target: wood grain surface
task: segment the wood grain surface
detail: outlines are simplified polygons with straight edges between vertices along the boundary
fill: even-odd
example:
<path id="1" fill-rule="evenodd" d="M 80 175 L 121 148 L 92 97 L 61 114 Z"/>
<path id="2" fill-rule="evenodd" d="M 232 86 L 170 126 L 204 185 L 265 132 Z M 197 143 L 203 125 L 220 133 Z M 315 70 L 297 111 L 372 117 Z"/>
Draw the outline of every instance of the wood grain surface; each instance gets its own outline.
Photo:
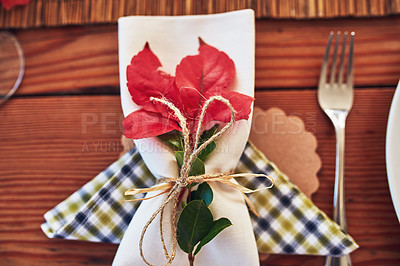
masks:
<path id="1" fill-rule="evenodd" d="M 0 265 L 87 265 L 110 265 L 117 245 L 48 239 L 40 230 L 40 225 L 43 221 L 43 214 L 76 190 L 118 158 L 118 154 L 122 149 L 120 142 L 121 132 L 119 122 L 122 115 L 120 107 L 119 96 L 69 96 L 25 97 L 11 100 L 0 111 L 0 138 L 2 142 L 0 149 L 0 217 Z M 384 159 L 384 143 L 388 109 L 394 92 L 394 88 L 370 88 L 356 90 L 354 107 L 349 117 L 346 138 L 346 197 L 349 231 L 361 247 L 351 255 L 355 265 L 373 265 L 379 261 L 379 265 L 394 265 L 400 262 L 400 226 L 396 218 L 389 194 Z M 322 169 L 319 174 L 320 188 L 313 198 L 317 206 L 329 214 L 332 208 L 335 143 L 334 130 L 329 121 L 318 107 L 315 90 L 291 90 L 289 91 L 261 91 L 256 94 L 256 105 L 263 108 L 280 107 L 288 114 L 300 116 L 309 131 L 316 135 L 319 144 L 318 151 L 322 160 Z M 264 261 L 262 265 L 321 265 L 323 259 L 319 257 L 299 256 L 282 256 L 274 255 Z"/>
<path id="2" fill-rule="evenodd" d="M 256 24 L 256 89 L 297 88 L 315 88 L 318 82 L 321 63 L 327 40 L 330 31 L 356 31 L 355 48 L 355 87 L 372 86 L 394 86 L 399 78 L 400 61 L 400 16 L 385 18 L 306 20 L 297 21 L 289 20 L 259 20 Z M 100 94 L 106 91 L 118 94 L 119 78 L 117 32 L 117 25 L 107 26 L 75 27 L 22 30 L 17 32 L 17 36 L 21 43 L 26 55 L 26 71 L 24 79 L 18 94 L 86 93 Z"/>
<path id="3" fill-rule="evenodd" d="M 358 17 L 391 15 L 400 13 L 400 0 L 338 0 L 334 1 L 326 0 L 203 0 L 199 1 L 193 0 L 120 0 L 116 1 L 108 0 L 32 0 L 28 5 L 15 7 L 10 10 L 6 10 L 0 6 L 0 28 L 21 28 L 47 26 L 57 26 L 77 24 L 81 25 L 116 22 L 119 17 L 133 15 L 184 15 L 209 14 L 225 12 L 249 8 L 254 10 L 256 18 L 293 18 L 297 19 L 343 17 L 353 16 Z"/>
<path id="4" fill-rule="evenodd" d="M 114 161 L 122 150 L 120 143 L 122 115 L 118 90 L 117 28 L 113 25 L 34 29 L 15 31 L 25 50 L 27 62 L 26 75 L 17 96 L 0 108 L 0 265 L 110 265 L 116 250 L 117 245 L 52 239 L 48 239 L 40 229 L 44 213 L 78 189 Z M 335 147 L 335 138 L 333 126 L 318 106 L 316 92 L 319 70 L 329 30 L 356 30 L 356 48 L 355 75 L 356 85 L 354 105 L 349 117 L 346 134 L 346 200 L 349 231 L 361 247 L 352 254 L 354 265 L 400 265 L 400 226 L 395 214 L 388 188 L 385 164 L 385 139 L 387 119 L 390 105 L 400 73 L 400 17 L 388 17 L 380 19 L 353 19 L 300 21 L 280 20 L 267 20 L 257 21 L 256 105 L 262 108 L 279 107 L 287 114 L 301 117 L 308 131 L 316 135 L 318 142 L 318 153 L 322 160 L 322 168 L 319 173 L 320 187 L 313 197 L 315 204 L 328 214 L 332 211 Z M 261 265 L 322 265 L 324 257 L 272 255 L 263 261 Z"/>

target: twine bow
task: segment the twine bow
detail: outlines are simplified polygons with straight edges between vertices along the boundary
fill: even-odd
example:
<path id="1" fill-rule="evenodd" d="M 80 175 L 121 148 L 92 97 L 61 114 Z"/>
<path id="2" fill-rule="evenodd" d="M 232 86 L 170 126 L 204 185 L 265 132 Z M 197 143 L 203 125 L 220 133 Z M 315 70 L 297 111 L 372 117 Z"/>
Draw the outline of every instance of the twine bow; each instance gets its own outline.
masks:
<path id="1" fill-rule="evenodd" d="M 152 199 L 163 194 L 168 193 L 166 198 L 157 210 L 152 215 L 143 228 L 139 242 L 140 252 L 140 256 L 147 265 L 153 265 L 144 257 L 143 246 L 143 242 L 145 234 L 149 226 L 154 220 L 159 213 L 160 215 L 160 236 L 165 256 L 167 260 L 166 265 L 170 265 L 176 256 L 177 242 L 177 224 L 176 219 L 177 209 L 180 199 L 180 194 L 189 184 L 205 182 L 219 182 L 239 190 L 243 195 L 250 209 L 257 215 L 257 211 L 244 193 L 252 193 L 272 187 L 272 185 L 267 187 L 260 188 L 255 190 L 249 189 L 231 181 L 232 178 L 243 177 L 267 177 L 273 185 L 273 179 L 265 175 L 248 173 L 238 174 L 226 173 L 206 174 L 195 176 L 189 176 L 190 169 L 193 162 L 201 151 L 205 148 L 213 141 L 218 138 L 232 126 L 235 119 L 235 110 L 227 99 L 217 95 L 209 98 L 203 105 L 195 134 L 194 145 L 190 146 L 190 133 L 188 128 L 186 119 L 175 105 L 169 101 L 163 98 L 150 97 L 151 101 L 162 103 L 172 110 L 179 122 L 181 128 L 184 141 L 184 150 L 183 163 L 178 177 L 174 178 L 163 178 L 159 180 L 157 185 L 149 188 L 131 189 L 125 192 L 125 195 L 134 195 L 156 191 L 163 191 L 151 197 L 129 200 L 126 201 L 139 201 Z M 211 103 L 216 100 L 220 101 L 228 106 L 231 112 L 231 119 L 223 128 L 198 147 L 200 139 L 205 112 Z M 169 254 L 165 244 L 162 225 L 163 221 L 164 210 L 169 201 L 173 201 L 173 209 L 171 218 L 173 229 L 173 245 L 171 255 Z"/>

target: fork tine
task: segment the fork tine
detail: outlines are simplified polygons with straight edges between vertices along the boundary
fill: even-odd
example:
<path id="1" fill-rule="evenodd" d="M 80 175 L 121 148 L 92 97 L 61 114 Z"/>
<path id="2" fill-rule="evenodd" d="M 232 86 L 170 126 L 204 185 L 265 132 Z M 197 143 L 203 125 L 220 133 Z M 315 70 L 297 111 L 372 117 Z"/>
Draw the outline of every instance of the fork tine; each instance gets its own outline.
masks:
<path id="1" fill-rule="evenodd" d="M 331 71 L 330 80 L 330 84 L 333 85 L 335 77 L 336 69 L 336 65 L 337 53 L 340 37 L 340 33 L 338 30 L 337 34 L 335 44 L 333 56 L 332 60 Z"/>
<path id="2" fill-rule="evenodd" d="M 330 48 L 332 42 L 333 34 L 334 34 L 333 31 L 331 31 L 329 36 L 327 45 L 323 60 L 323 62 L 321 68 L 320 78 L 319 83 L 319 87 L 323 87 L 326 82 L 326 77 L 328 65 L 329 56 Z"/>
<path id="3" fill-rule="evenodd" d="M 342 47 L 340 63 L 339 68 L 338 81 L 338 85 L 340 86 L 342 85 L 343 75 L 343 68 L 344 63 L 345 51 L 347 39 L 348 34 L 346 31 L 344 34 Z"/>
<path id="4" fill-rule="evenodd" d="M 353 86 L 353 59 L 354 55 L 353 54 L 354 40 L 355 32 L 351 32 L 350 41 L 349 55 L 347 71 L 347 75 L 346 80 L 348 88 Z"/>

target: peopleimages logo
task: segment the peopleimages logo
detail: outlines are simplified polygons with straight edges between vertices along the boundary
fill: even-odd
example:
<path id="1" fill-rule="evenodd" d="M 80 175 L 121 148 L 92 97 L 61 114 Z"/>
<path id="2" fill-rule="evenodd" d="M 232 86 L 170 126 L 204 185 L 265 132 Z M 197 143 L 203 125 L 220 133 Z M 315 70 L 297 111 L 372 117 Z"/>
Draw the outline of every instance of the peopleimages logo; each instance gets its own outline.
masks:
<path id="1" fill-rule="evenodd" d="M 296 113 L 287 114 L 280 112 L 269 114 L 265 112 L 257 112 L 253 114 L 251 131 L 255 134 L 265 134 L 284 135 L 282 134 L 295 135 L 306 134 L 309 132 L 316 133 L 317 119 L 316 112 L 308 112 L 304 114 L 300 114 Z"/>
<path id="2" fill-rule="evenodd" d="M 81 134 L 89 134 L 95 132 L 99 132 L 96 136 L 109 136 L 114 139 L 117 136 L 122 136 L 123 132 L 122 122 L 124 118 L 123 114 L 114 112 L 100 113 L 86 112 L 82 113 L 81 126 Z M 85 141 L 82 146 L 82 152 L 121 152 L 132 147 L 124 143 L 119 140 L 95 140 L 91 141 Z M 136 144 L 141 151 L 150 152 L 172 152 L 168 149 L 166 149 L 164 144 L 160 141 L 138 141 Z M 219 143 L 216 147 L 215 151 L 225 152 L 229 152 L 229 146 L 225 143 Z M 235 134 L 237 129 L 233 126 L 231 134 Z M 146 126 L 141 130 L 149 130 Z"/>
<path id="3" fill-rule="evenodd" d="M 88 132 L 96 130 L 99 134 L 108 135 L 114 135 L 118 133 L 123 133 L 122 120 L 124 119 L 123 114 L 115 112 L 95 113 L 90 113 L 84 112 L 86 113 L 82 113 L 81 120 L 81 130 L 82 134 L 87 134 Z"/>
<path id="4" fill-rule="evenodd" d="M 102 139 L 108 136 L 114 140 L 102 140 L 84 141 L 82 148 L 82 152 L 121 152 L 129 148 L 123 146 L 119 140 L 115 140 L 115 136 L 121 136 L 123 132 L 122 122 L 124 118 L 123 114 L 119 112 L 106 112 L 100 113 L 87 112 L 82 113 L 81 124 L 81 134 L 93 134 L 93 132 Z M 280 113 L 272 114 L 272 118 L 266 118 L 267 114 L 264 112 L 256 112 L 253 116 L 251 127 L 251 131 L 256 134 L 266 134 L 266 133 L 279 135 L 284 134 L 296 135 L 301 134 L 306 134 L 307 132 L 316 133 L 317 121 L 316 112 L 307 112 L 304 114 L 293 113 L 289 114 Z M 146 142 L 140 141 L 136 143 L 140 146 L 140 150 L 150 152 L 169 152 L 161 142 Z M 249 125 L 250 121 L 242 120 L 228 130 L 230 135 L 235 135 L 243 124 Z M 222 142 L 218 142 L 216 148 L 216 152 L 229 152 L 229 144 Z M 145 125 L 141 130 L 149 130 Z M 287 124 L 288 119 L 290 120 L 290 128 Z M 267 123 L 264 121 L 270 121 Z"/>
<path id="5" fill-rule="evenodd" d="M 164 143 L 160 141 L 140 141 L 136 142 L 136 147 L 141 151 L 145 152 L 166 153 L 171 153 L 171 150 L 167 148 L 166 150 L 166 147 Z M 221 152 L 225 153 L 229 152 L 229 147 L 228 143 L 224 142 L 219 142 L 221 143 L 217 143 L 216 147 L 213 152 Z"/>
<path id="6" fill-rule="evenodd" d="M 86 134 L 90 131 L 96 130 L 99 134 L 110 135 L 114 135 L 118 133 L 122 134 L 124 131 L 122 124 L 124 117 L 122 113 L 110 112 L 104 113 L 82 113 L 81 124 L 81 130 L 82 134 Z M 144 131 L 149 130 L 148 124 L 139 123 L 137 124 L 143 128 L 138 129 Z M 152 120 L 147 122 L 158 123 L 162 120 L 160 117 L 151 117 Z"/>
<path id="7" fill-rule="evenodd" d="M 97 153 L 100 152 L 121 152 L 125 149 L 122 145 L 120 141 L 85 141 L 82 146 L 81 152 L 95 152 Z"/>
<path id="8" fill-rule="evenodd" d="M 128 149 L 132 148 L 131 146 L 126 144 L 119 141 L 85 141 L 82 146 L 81 152 L 121 152 Z M 135 146 L 141 151 L 146 152 L 167 153 L 171 153 L 172 150 L 167 148 L 161 141 L 138 141 Z M 219 142 L 214 151 L 219 152 L 225 153 L 229 153 L 229 147 L 228 143 L 224 142 Z"/>

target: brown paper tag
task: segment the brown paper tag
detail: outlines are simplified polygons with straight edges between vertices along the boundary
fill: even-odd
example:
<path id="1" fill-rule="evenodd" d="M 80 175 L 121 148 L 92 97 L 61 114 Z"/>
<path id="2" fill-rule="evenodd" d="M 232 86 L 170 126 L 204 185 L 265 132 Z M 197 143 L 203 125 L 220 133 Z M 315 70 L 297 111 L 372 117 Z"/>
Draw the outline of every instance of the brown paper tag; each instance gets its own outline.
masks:
<path id="1" fill-rule="evenodd" d="M 292 182 L 298 186 L 309 198 L 319 188 L 319 181 L 317 177 L 317 173 L 321 167 L 321 162 L 320 158 L 316 152 L 317 144 L 316 136 L 306 130 L 303 122 L 298 116 L 287 116 L 284 111 L 278 108 L 273 108 L 266 110 L 256 107 L 254 109 L 251 132 L 249 138 L 255 145 L 259 149 L 265 154 L 267 158 L 276 164 L 278 168 L 288 176 Z"/>

